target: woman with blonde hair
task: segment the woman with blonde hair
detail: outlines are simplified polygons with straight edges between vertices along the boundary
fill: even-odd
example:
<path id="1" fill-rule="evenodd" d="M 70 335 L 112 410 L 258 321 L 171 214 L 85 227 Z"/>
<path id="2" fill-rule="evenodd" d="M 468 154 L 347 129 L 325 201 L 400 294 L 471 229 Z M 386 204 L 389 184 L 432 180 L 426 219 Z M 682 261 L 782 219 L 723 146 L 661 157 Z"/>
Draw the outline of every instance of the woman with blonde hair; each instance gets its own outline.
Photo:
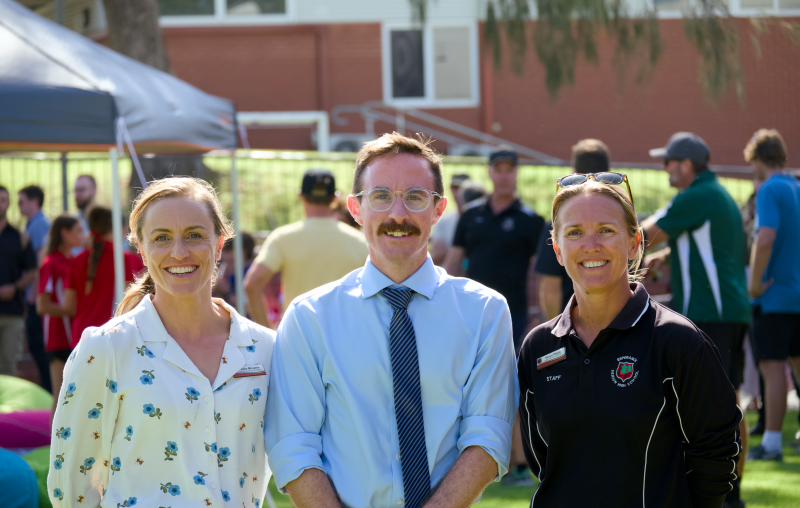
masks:
<path id="1" fill-rule="evenodd" d="M 223 243 L 234 234 L 212 186 L 195 178 L 169 178 L 152 182 L 136 199 L 130 218 L 130 240 L 137 245 L 147 269 L 127 291 L 114 319 L 99 328 L 88 328 L 67 363 L 54 421 L 48 489 L 54 506 L 152 507 L 163 506 L 258 506 L 266 491 L 263 425 L 274 333 L 244 318 L 222 300 L 211 297 Z"/>
<path id="2" fill-rule="evenodd" d="M 691 321 L 648 298 L 636 269 L 643 255 L 642 234 L 636 215 L 625 175 L 608 173 L 570 175 L 559 179 L 552 210 L 553 248 L 574 284 L 575 292 L 561 315 L 535 328 L 523 343 L 518 364 L 521 431 L 528 463 L 540 482 L 531 502 L 534 507 L 613 505 L 622 508 L 721 507 L 734 479 L 740 447 L 738 424 L 743 416 L 714 345 Z"/>

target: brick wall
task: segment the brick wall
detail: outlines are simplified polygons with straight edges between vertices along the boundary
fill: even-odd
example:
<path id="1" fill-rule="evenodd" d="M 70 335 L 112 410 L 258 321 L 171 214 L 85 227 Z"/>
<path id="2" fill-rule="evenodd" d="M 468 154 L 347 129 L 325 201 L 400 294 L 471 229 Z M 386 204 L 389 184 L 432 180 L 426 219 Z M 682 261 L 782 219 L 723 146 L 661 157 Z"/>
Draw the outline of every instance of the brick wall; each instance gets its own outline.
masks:
<path id="1" fill-rule="evenodd" d="M 611 62 L 615 45 L 602 34 L 599 38 L 599 62 L 591 65 L 579 58 L 574 86 L 564 88 L 557 99 L 550 99 L 545 88 L 543 70 L 530 44 L 523 76 L 514 75 L 506 66 L 495 72 L 486 54 L 482 60 L 482 105 L 478 108 L 430 110 L 436 114 L 486 132 L 495 121 L 502 126 L 499 136 L 567 160 L 572 143 L 584 137 L 599 137 L 610 146 L 614 160 L 628 162 L 648 162 L 647 149 L 662 146 L 673 132 L 690 129 L 705 138 L 712 148 L 712 163 L 742 165 L 742 148 L 756 128 L 775 127 L 783 133 L 791 155 L 800 153 L 800 102 L 796 88 L 800 80 L 800 46 L 793 45 L 778 28 L 761 37 L 762 59 L 757 59 L 749 38 L 749 22 L 740 19 L 742 59 L 746 75 L 746 105 L 740 106 L 732 89 L 718 106 L 706 103 L 697 82 L 697 54 L 685 37 L 682 20 L 662 20 L 660 24 L 664 55 L 646 85 L 635 84 L 632 74 L 620 81 Z M 380 24 L 298 26 L 165 28 L 164 35 L 176 75 L 208 92 L 233 99 L 240 111 L 312 110 L 382 99 Z M 249 139 L 252 147 L 311 149 L 310 128 L 249 130 Z M 360 132 L 364 127 L 358 115 L 350 115 L 350 126 L 332 126 L 332 132 Z M 376 124 L 377 132 L 390 129 L 389 124 Z M 529 42 L 534 28 L 534 22 L 528 23 Z M 800 159 L 791 159 L 792 167 L 800 166 Z"/>

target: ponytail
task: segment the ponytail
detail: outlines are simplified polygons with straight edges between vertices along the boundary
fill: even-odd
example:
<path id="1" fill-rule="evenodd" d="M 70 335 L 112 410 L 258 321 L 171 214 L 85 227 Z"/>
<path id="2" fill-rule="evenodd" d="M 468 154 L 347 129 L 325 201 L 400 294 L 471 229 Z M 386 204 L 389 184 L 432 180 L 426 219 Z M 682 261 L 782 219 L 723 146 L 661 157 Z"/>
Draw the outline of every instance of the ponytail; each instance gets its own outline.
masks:
<path id="1" fill-rule="evenodd" d="M 137 306 L 143 298 L 155 293 L 155 284 L 146 267 L 141 275 L 134 280 L 128 287 L 121 302 L 116 309 L 115 316 L 119 316 L 128 312 Z"/>
<path id="2" fill-rule="evenodd" d="M 93 281 L 96 275 L 97 268 L 104 249 L 104 241 L 101 235 L 93 234 L 93 241 L 92 252 L 89 258 L 88 264 L 87 279 L 85 286 L 85 295 L 91 293 L 93 285 Z"/>

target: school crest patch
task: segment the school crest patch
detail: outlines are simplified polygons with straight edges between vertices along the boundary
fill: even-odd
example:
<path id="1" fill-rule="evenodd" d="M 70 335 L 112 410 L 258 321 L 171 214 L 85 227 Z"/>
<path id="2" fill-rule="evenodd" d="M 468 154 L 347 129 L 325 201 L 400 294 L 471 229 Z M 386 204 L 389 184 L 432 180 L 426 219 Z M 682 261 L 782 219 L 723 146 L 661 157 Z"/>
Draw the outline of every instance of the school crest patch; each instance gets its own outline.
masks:
<path id="1" fill-rule="evenodd" d="M 639 372 L 636 368 L 635 364 L 637 360 L 635 358 L 628 356 L 618 357 L 617 360 L 618 364 L 615 370 L 611 370 L 611 380 L 617 387 L 626 387 L 631 385 L 635 381 L 638 376 Z"/>

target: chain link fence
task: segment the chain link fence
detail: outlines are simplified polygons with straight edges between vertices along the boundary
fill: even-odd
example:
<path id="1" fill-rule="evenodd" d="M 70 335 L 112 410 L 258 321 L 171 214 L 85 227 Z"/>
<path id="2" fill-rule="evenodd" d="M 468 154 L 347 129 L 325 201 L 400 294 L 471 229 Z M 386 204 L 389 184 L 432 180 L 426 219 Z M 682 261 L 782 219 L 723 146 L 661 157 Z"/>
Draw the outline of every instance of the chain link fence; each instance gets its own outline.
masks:
<path id="1" fill-rule="evenodd" d="M 324 168 L 334 172 L 338 188 L 344 197 L 350 192 L 354 170 L 355 154 L 288 151 L 239 151 L 236 163 L 239 174 L 239 185 L 241 228 L 246 231 L 270 230 L 303 218 L 303 210 L 297 194 L 304 171 L 313 168 Z M 45 193 L 44 213 L 51 218 L 62 213 L 63 202 L 62 165 L 57 154 L 32 154 L 24 156 L 0 157 L 0 185 L 9 189 L 12 203 L 8 213 L 9 221 L 16 226 L 24 226 L 24 221 L 16 205 L 16 192 L 24 186 L 34 184 L 41 186 Z M 518 189 L 522 201 L 546 218 L 550 216 L 550 208 L 556 189 L 556 179 L 568 173 L 569 168 L 559 167 L 522 165 L 519 170 Z M 670 187 L 665 171 L 647 169 L 620 169 L 628 176 L 637 210 L 644 217 L 667 204 L 677 190 Z M 87 173 L 95 178 L 98 184 L 97 203 L 107 206 L 111 204 L 111 169 L 107 154 L 76 154 L 69 155 L 66 173 L 69 213 L 76 213 L 72 191 L 77 177 Z M 211 171 L 206 171 L 206 178 L 214 184 L 229 215 L 232 208 L 232 198 L 230 172 L 231 159 L 212 152 L 202 160 Z M 453 174 L 463 173 L 491 190 L 485 159 L 476 157 L 444 157 L 445 194 L 449 194 L 449 183 Z M 719 178 L 737 203 L 743 204 L 753 192 L 752 181 L 732 178 Z M 131 159 L 120 158 L 121 193 L 124 210 L 129 211 L 131 198 L 136 194 L 130 187 Z M 456 210 L 452 200 L 450 210 Z"/>

